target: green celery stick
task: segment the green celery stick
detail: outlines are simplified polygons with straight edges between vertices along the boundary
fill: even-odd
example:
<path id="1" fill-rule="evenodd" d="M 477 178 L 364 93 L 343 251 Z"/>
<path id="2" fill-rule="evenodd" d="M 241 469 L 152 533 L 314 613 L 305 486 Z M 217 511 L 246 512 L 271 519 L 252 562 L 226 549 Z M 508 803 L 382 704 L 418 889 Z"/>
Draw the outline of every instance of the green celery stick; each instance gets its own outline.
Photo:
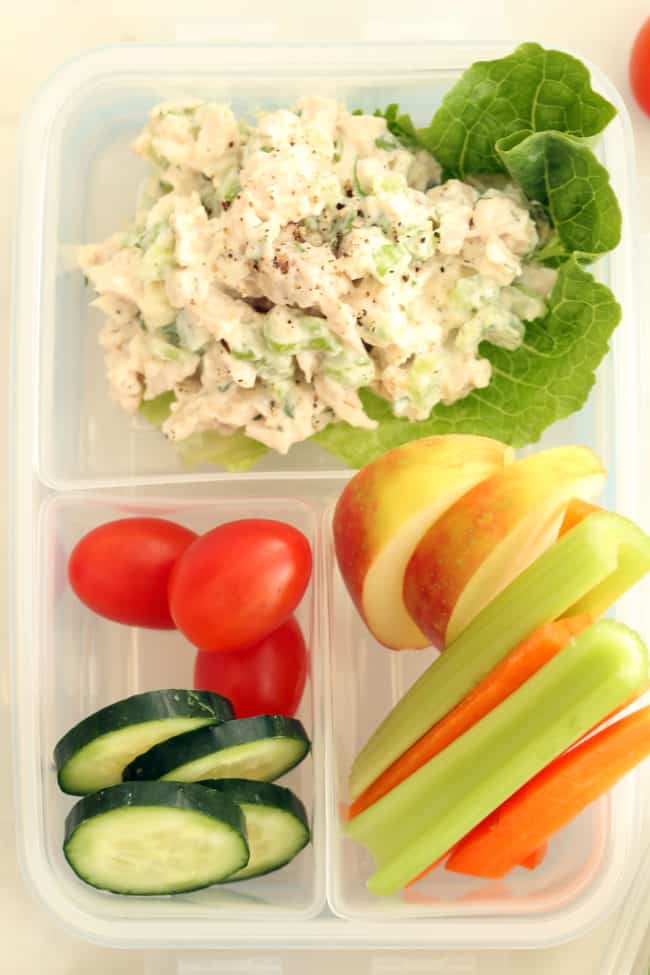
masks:
<path id="1" fill-rule="evenodd" d="M 408 883 L 570 745 L 625 701 L 648 680 L 648 653 L 641 639 L 625 625 L 606 619 L 584 631 L 506 700 L 406 780 L 348 824 L 348 834 L 370 849 L 379 868 L 367 885 L 376 894 L 392 894 Z"/>
<path id="2" fill-rule="evenodd" d="M 620 536 L 619 545 L 617 570 L 604 577 L 601 583 L 596 586 L 570 607 L 564 615 L 575 615 L 588 613 L 595 617 L 603 613 L 622 595 L 644 576 L 650 567 L 650 538 L 646 535 L 640 535 L 640 530 L 631 522 L 621 516 L 615 516 L 630 529 L 628 534 Z M 596 531 L 602 530 L 602 514 L 591 514 L 588 520 L 593 520 Z"/>
<path id="3" fill-rule="evenodd" d="M 609 512 L 595 512 L 561 538 L 487 605 L 447 649 L 439 656 L 401 699 L 374 733 L 354 761 L 349 778 L 350 799 L 356 799 L 385 769 L 457 704 L 524 639 L 539 626 L 568 613 L 603 611 L 618 596 L 650 570 L 650 538 L 630 520 Z"/>

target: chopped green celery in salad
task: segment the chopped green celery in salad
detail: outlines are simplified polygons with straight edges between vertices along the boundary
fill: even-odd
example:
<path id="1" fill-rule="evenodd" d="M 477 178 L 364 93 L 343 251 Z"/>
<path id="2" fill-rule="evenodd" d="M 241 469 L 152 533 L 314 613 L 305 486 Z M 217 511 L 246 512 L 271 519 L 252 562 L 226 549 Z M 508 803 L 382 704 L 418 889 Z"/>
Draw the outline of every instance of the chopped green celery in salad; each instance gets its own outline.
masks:
<path id="1" fill-rule="evenodd" d="M 591 90 L 586 69 L 570 56 L 526 44 L 508 58 L 473 66 L 450 91 L 429 126 L 421 129 L 395 104 L 371 114 L 353 111 L 331 99 L 308 94 L 290 108 L 261 113 L 253 120 L 237 120 L 228 105 L 190 99 L 156 106 L 133 148 L 152 164 L 131 229 L 81 249 L 80 264 L 98 294 L 93 304 L 106 316 L 100 335 L 112 396 L 127 413 L 148 412 L 148 404 L 167 397 L 161 431 L 181 449 L 201 438 L 214 444 L 255 443 L 261 449 L 238 455 L 237 464 L 254 463 L 266 448 L 283 453 L 310 437 L 353 466 L 363 464 L 387 447 L 429 433 L 458 429 L 495 436 L 516 445 L 536 440 L 547 425 L 583 404 L 618 317 L 615 299 L 584 270 L 585 263 L 617 244 L 621 216 L 606 174 L 587 144 L 611 119 L 611 106 Z M 526 59 L 542 87 L 547 72 L 566 73 L 577 81 L 575 105 L 551 84 L 540 102 L 524 68 Z M 514 101 L 518 123 L 491 113 L 491 94 Z M 551 364 L 537 384 L 529 357 Z M 559 310 L 557 297 L 569 291 L 573 302 Z M 228 447 L 211 453 L 228 467 Z M 502 417 L 497 433 L 491 423 L 492 407 Z M 574 391 L 561 386 L 571 373 Z M 519 80 L 511 92 L 509 74 Z"/>

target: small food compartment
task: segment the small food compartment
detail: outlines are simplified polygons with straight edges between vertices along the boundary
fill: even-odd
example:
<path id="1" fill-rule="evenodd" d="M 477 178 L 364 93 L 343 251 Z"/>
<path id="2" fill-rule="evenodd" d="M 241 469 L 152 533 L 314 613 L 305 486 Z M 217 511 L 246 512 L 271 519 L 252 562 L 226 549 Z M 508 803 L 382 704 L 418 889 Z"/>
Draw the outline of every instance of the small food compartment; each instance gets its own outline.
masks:
<path id="1" fill-rule="evenodd" d="M 344 585 L 337 563 L 332 540 L 332 510 L 324 514 L 325 573 L 330 592 L 330 621 L 336 628 L 336 636 L 329 641 L 329 669 L 331 676 L 330 719 L 326 722 L 330 735 L 329 847 L 330 909 L 350 923 L 417 921 L 442 940 L 453 939 L 462 923 L 477 928 L 488 944 L 524 944 L 528 933 L 552 922 L 555 930 L 575 930 L 575 926 L 593 922 L 614 894 L 629 853 L 630 828 L 637 829 L 638 773 L 629 774 L 608 796 L 586 808 L 582 813 L 550 840 L 545 858 L 535 869 L 516 868 L 500 880 L 485 880 L 448 871 L 442 865 L 397 894 L 383 897 L 369 892 L 366 885 L 375 868 L 371 854 L 344 834 L 344 823 L 349 803 L 348 778 L 353 761 L 372 733 L 437 655 L 431 648 L 418 651 L 392 651 L 377 643 L 362 621 Z M 625 622 L 641 615 L 638 591 L 626 596 Z"/>
<path id="2" fill-rule="evenodd" d="M 27 842 L 30 874 L 55 910 L 64 901 L 84 915 L 89 930 L 110 922 L 113 932 L 138 930 L 135 940 L 156 925 L 216 925 L 239 921 L 261 926 L 275 918 L 295 921 L 317 915 L 324 901 L 323 862 L 324 832 L 318 821 L 322 813 L 322 765 L 318 701 L 322 698 L 316 611 L 316 578 L 312 580 L 296 613 L 309 653 L 309 672 L 297 716 L 313 743 L 314 752 L 280 781 L 304 801 L 314 839 L 286 868 L 263 877 L 169 897 L 120 897 L 94 889 L 78 880 L 66 863 L 62 851 L 64 820 L 76 799 L 60 792 L 52 760 L 53 745 L 79 720 L 103 707 L 140 692 L 166 688 L 192 688 L 195 650 L 179 631 L 136 628 L 106 620 L 84 606 L 72 591 L 67 579 L 67 562 L 73 546 L 88 531 L 112 519 L 139 516 L 163 517 L 202 533 L 221 524 L 252 516 L 279 520 L 303 532 L 317 553 L 317 524 L 314 511 L 302 502 L 291 500 L 202 501 L 179 497 L 145 500 L 113 497 L 59 496 L 43 506 L 39 531 L 38 638 L 34 663 L 34 699 L 39 701 L 35 739 L 40 774 L 27 815 L 30 830 Z M 39 824 L 35 833 L 32 816 Z"/>

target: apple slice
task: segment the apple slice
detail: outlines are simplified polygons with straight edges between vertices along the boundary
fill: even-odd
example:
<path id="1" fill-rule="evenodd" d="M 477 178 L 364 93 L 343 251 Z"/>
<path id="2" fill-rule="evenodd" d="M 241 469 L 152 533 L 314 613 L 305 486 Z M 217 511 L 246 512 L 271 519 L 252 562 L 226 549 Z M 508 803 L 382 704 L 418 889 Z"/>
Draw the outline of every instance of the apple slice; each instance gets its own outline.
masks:
<path id="1" fill-rule="evenodd" d="M 333 523 L 336 556 L 346 586 L 361 616 L 376 639 L 391 649 L 419 649 L 430 645 L 430 640 L 417 626 L 405 608 L 403 597 L 404 572 L 415 547 L 433 523 L 462 496 L 513 459 L 513 450 L 499 441 L 471 435 L 449 435 L 424 438 L 391 450 L 361 470 L 346 486 L 336 506 Z"/>
<path id="2" fill-rule="evenodd" d="M 482 609 L 556 540 L 567 504 L 571 499 L 594 500 L 602 489 L 605 473 L 600 461 L 587 447 L 571 446 L 552 449 L 529 456 L 501 469 L 466 493 L 433 524 L 413 552 L 404 576 L 404 600 L 408 612 L 434 645 L 442 647 L 453 641 Z"/>

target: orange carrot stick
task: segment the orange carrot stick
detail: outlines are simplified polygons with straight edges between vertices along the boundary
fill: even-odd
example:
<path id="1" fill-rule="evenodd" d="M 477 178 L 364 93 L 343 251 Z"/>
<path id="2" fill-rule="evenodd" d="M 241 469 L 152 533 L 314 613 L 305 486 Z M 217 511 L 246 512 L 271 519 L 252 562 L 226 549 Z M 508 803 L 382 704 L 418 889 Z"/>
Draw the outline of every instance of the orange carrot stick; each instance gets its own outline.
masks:
<path id="1" fill-rule="evenodd" d="M 622 705 L 613 711 L 600 722 L 594 726 L 588 734 L 584 736 L 575 743 L 574 747 L 584 742 L 587 738 L 592 736 L 600 729 L 606 725 L 635 701 L 645 695 L 650 688 L 650 681 L 637 691 Z M 523 859 L 520 865 L 531 870 L 535 869 L 544 861 L 548 847 L 548 843 L 544 843 L 541 847 L 539 847 L 528 856 Z M 447 858 L 442 857 L 438 863 Z"/>
<path id="2" fill-rule="evenodd" d="M 601 510 L 599 507 L 577 498 L 570 501 L 567 507 L 559 532 L 558 538 L 565 534 L 591 514 Z"/>
<path id="3" fill-rule="evenodd" d="M 650 681 L 630 697 L 625 703 L 605 717 L 601 722 L 594 726 L 588 734 L 575 743 L 577 745 L 585 741 L 587 737 L 591 737 L 601 728 L 610 722 L 620 713 L 636 700 L 643 696 L 650 688 Z M 540 866 L 546 856 L 548 849 L 548 843 L 544 843 L 521 861 L 519 865 L 529 870 L 533 870 Z M 436 864 L 437 865 L 446 859 L 448 855 L 444 855 Z"/>
<path id="4" fill-rule="evenodd" d="M 645 707 L 627 716 L 556 759 L 485 819 L 457 844 L 446 865 L 446 869 L 465 874 L 487 878 L 500 878 L 574 818 L 589 804 L 606 792 L 622 777 L 650 754 L 650 707 Z"/>
<path id="5" fill-rule="evenodd" d="M 543 861 L 546 855 L 548 847 L 548 844 L 545 842 L 522 860 L 520 864 L 523 867 L 530 870 L 536 869 Z"/>
<path id="6" fill-rule="evenodd" d="M 554 656 L 572 639 L 594 622 L 590 615 L 584 615 L 563 619 L 542 625 L 508 655 L 474 690 L 408 749 L 373 782 L 350 806 L 349 819 L 353 818 L 377 801 L 440 752 L 497 706 Z"/>
<path id="7" fill-rule="evenodd" d="M 543 862 L 547 852 L 548 844 L 544 843 L 529 855 L 523 859 L 520 865 L 526 869 L 533 870 Z M 409 882 L 406 886 L 411 887 L 424 878 L 445 861 L 453 852 L 454 847 L 445 853 Z"/>

